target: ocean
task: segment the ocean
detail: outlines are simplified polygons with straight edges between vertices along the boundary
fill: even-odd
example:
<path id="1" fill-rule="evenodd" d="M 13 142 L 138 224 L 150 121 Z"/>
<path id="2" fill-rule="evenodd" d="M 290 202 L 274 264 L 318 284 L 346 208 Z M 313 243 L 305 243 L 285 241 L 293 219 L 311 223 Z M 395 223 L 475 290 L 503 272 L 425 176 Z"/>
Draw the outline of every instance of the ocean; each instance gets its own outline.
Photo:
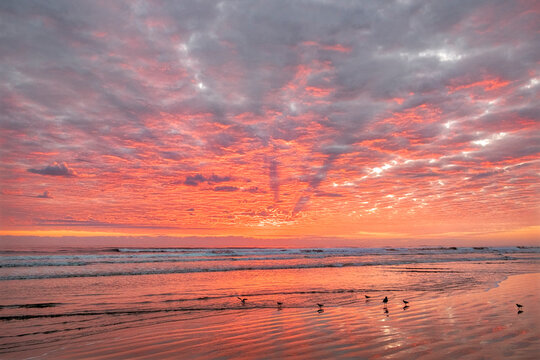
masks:
<path id="1" fill-rule="evenodd" d="M 540 247 L 421 247 L 417 248 L 100 248 L 63 248 L 0 252 L 0 358 L 17 358 L 20 351 L 32 351 L 47 358 L 48 350 L 100 334 L 173 321 L 177 329 L 195 319 L 248 311 L 317 311 L 319 304 L 324 304 L 324 310 L 359 306 L 369 300 L 378 307 L 383 296 L 388 296 L 390 303 L 399 304 L 403 298 L 410 301 L 491 289 L 511 275 L 540 273 Z"/>

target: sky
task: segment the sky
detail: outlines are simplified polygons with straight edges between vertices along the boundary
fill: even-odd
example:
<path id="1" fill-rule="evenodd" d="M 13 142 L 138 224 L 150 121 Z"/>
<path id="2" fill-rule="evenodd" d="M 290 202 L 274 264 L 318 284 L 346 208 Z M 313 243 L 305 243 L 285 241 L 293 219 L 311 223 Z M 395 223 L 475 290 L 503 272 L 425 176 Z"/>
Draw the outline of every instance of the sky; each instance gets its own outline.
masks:
<path id="1" fill-rule="evenodd" d="M 250 245 L 276 238 L 292 245 L 296 239 L 324 239 L 324 244 L 343 244 L 344 238 L 364 244 L 432 242 L 445 244 L 465 240 L 475 243 L 538 243 L 540 237 L 539 120 L 540 5 L 535 1 L 250 1 L 6 1 L 0 1 L 0 235 L 9 242 L 20 236 L 72 239 L 83 237 L 121 238 L 128 244 L 130 237 L 210 239 L 249 239 Z"/>

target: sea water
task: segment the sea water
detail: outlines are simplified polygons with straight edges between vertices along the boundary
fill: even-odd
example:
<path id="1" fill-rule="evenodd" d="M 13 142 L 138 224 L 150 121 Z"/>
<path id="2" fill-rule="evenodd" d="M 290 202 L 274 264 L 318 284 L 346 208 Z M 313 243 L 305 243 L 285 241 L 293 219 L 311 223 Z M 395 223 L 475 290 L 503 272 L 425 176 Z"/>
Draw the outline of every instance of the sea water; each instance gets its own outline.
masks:
<path id="1" fill-rule="evenodd" d="M 495 286 L 509 275 L 540 272 L 540 247 L 428 247 L 424 248 L 305 248 L 301 249 L 279 248 L 59 248 L 0 252 L 0 354 L 9 354 L 20 350 L 53 345 L 103 332 L 162 322 L 172 318 L 178 321 L 208 314 L 246 309 L 275 308 L 280 301 L 283 308 L 317 308 L 317 303 L 325 304 L 325 308 L 351 306 L 370 297 L 375 302 L 386 296 L 390 298 L 436 297 L 445 294 Z"/>

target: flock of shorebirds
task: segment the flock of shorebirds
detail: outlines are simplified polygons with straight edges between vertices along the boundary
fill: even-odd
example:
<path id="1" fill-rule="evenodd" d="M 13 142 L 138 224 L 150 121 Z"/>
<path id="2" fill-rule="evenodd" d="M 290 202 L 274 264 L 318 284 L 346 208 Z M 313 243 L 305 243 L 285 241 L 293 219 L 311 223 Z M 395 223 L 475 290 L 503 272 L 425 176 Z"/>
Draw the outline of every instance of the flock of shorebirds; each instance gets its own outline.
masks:
<path id="1" fill-rule="evenodd" d="M 386 295 L 382 301 L 384 305 L 384 309 L 386 314 L 388 314 L 387 304 L 389 300 L 387 296 Z M 317 312 L 321 313 L 324 312 L 324 304 L 318 303 L 317 304 L 318 308 Z M 523 305 L 519 304 L 516 303 L 517 308 L 518 310 L 518 314 L 522 313 L 523 311 Z M 404 309 L 405 310 L 410 307 L 409 306 L 409 301 L 405 300 L 402 300 L 404 304 L 403 310 Z M 245 305 L 247 298 L 236 297 L 241 301 L 242 305 Z M 280 311 L 281 310 L 283 305 L 283 302 L 277 302 L 277 307 Z M 366 302 L 370 300 L 372 296 L 364 295 L 366 300 Z"/>
<path id="2" fill-rule="evenodd" d="M 323 306 L 324 308 L 324 304 L 318 303 L 317 302 L 318 310 L 317 310 L 319 313 L 324 312 Z M 239 299 L 243 306 L 244 305 L 246 304 L 247 298 L 237 297 L 238 301 Z M 389 301 L 387 295 L 382 301 L 386 309 L 386 306 L 388 302 Z M 280 311 L 281 310 L 283 305 L 283 302 L 277 302 L 277 307 Z M 405 300 L 402 300 L 405 305 L 404 308 L 405 309 L 409 307 L 409 301 Z M 366 301 L 368 301 L 371 297 L 372 296 L 365 295 Z M 522 305 L 517 305 L 520 306 Z"/>

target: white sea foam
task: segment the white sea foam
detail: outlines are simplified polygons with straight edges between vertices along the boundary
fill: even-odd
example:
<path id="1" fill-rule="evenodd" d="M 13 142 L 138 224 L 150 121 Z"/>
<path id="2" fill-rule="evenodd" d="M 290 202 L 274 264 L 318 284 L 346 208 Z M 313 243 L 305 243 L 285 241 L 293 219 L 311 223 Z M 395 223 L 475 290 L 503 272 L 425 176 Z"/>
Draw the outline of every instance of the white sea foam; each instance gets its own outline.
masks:
<path id="1" fill-rule="evenodd" d="M 77 253 L 53 254 L 49 253 L 28 255 L 24 253 L 11 252 L 0 257 L 0 280 L 8 280 L 135 275 L 210 272 L 292 269 L 335 267 L 393 265 L 431 263 L 488 261 L 492 262 L 517 261 L 534 261 L 540 259 L 540 247 L 521 248 L 517 247 L 426 247 L 424 248 L 323 248 L 319 249 L 303 248 L 297 249 L 275 248 L 129 248 L 92 250 L 85 254 Z"/>

